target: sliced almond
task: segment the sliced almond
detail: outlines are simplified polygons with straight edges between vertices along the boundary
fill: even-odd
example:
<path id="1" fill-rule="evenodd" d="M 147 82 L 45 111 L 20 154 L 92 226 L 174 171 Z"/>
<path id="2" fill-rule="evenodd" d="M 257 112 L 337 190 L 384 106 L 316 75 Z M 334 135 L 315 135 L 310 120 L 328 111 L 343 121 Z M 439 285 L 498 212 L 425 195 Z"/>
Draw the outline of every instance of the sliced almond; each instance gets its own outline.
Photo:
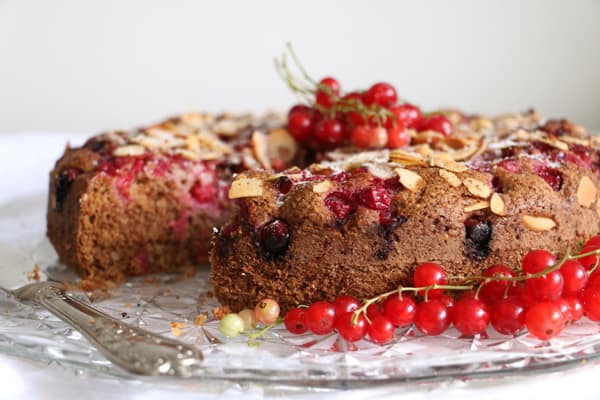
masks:
<path id="1" fill-rule="evenodd" d="M 419 154 L 405 151 L 401 150 L 393 150 L 389 152 L 389 157 L 391 161 L 399 163 L 405 165 L 427 165 L 427 161 L 426 158 Z"/>
<path id="2" fill-rule="evenodd" d="M 590 207 L 594 202 L 596 198 L 597 191 L 595 186 L 591 179 L 587 176 L 583 176 L 580 181 L 577 191 L 577 196 L 579 204 L 585 207 Z"/>
<path id="3" fill-rule="evenodd" d="M 277 159 L 287 163 L 295 157 L 298 149 L 297 143 L 287 130 L 282 128 L 271 130 L 267 138 L 268 152 L 269 157 L 273 160 Z"/>
<path id="4" fill-rule="evenodd" d="M 459 187 L 462 183 L 458 176 L 452 172 L 442 169 L 439 170 L 439 175 L 443 178 L 453 187 Z"/>
<path id="5" fill-rule="evenodd" d="M 199 141 L 197 136 L 195 135 L 189 135 L 186 139 L 186 148 L 192 151 L 198 151 L 200 148 L 200 141 Z"/>
<path id="6" fill-rule="evenodd" d="M 506 214 L 506 209 L 504 201 L 502 199 L 498 193 L 493 193 L 490 200 L 490 210 L 495 214 L 499 216 L 505 216 Z"/>
<path id="7" fill-rule="evenodd" d="M 523 224 L 529 229 L 536 232 L 541 232 L 548 231 L 554 228 L 557 225 L 553 219 L 545 217 L 539 217 L 528 215 L 523 215 L 522 220 Z"/>
<path id="8" fill-rule="evenodd" d="M 423 156 L 430 156 L 434 154 L 434 152 L 429 145 L 425 144 L 421 144 L 414 147 L 414 151 Z"/>
<path id="9" fill-rule="evenodd" d="M 127 146 L 122 146 L 117 148 L 113 151 L 113 155 L 117 157 L 128 156 L 136 156 L 144 154 L 146 150 L 143 146 L 137 145 L 125 145 Z"/>
<path id="10" fill-rule="evenodd" d="M 465 165 L 452 160 L 448 160 L 443 158 L 437 157 L 432 157 L 430 160 L 430 165 L 445 169 L 452 172 L 459 173 L 467 171 L 468 167 Z"/>
<path id="11" fill-rule="evenodd" d="M 586 146 L 590 146 L 591 144 L 589 139 L 583 139 L 571 136 L 565 135 L 566 136 L 561 136 L 560 140 L 567 143 L 576 144 Z"/>
<path id="12" fill-rule="evenodd" d="M 471 212 L 479 210 L 488 208 L 490 205 L 491 204 L 487 201 L 481 201 L 465 207 L 464 206 L 464 211 L 467 212 Z"/>
<path id="13" fill-rule="evenodd" d="M 424 182 L 422 177 L 418 174 L 410 170 L 402 168 L 397 168 L 393 171 L 395 171 L 399 178 L 400 183 L 406 188 L 413 192 L 419 189 L 419 188 Z"/>
<path id="14" fill-rule="evenodd" d="M 262 166 L 263 168 L 268 169 L 272 168 L 270 160 L 268 153 L 268 149 L 267 138 L 265 134 L 259 131 L 254 131 L 251 138 L 253 149 L 254 155 L 257 160 Z"/>
<path id="15" fill-rule="evenodd" d="M 484 182 L 477 179 L 471 178 L 465 178 L 463 183 L 470 193 L 475 196 L 482 198 L 489 198 L 492 192 L 488 184 Z"/>
<path id="16" fill-rule="evenodd" d="M 248 197 L 256 197 L 261 196 L 263 192 L 263 188 L 262 181 L 256 178 L 251 178 L 241 177 L 233 181 L 228 194 L 229 199 L 243 198 Z"/>
<path id="17" fill-rule="evenodd" d="M 232 136 L 236 134 L 240 130 L 240 125 L 238 121 L 226 118 L 218 121 L 214 124 L 212 128 L 214 132 L 218 135 L 225 136 Z"/>
<path id="18" fill-rule="evenodd" d="M 327 180 L 320 182 L 313 185 L 312 190 L 315 193 L 325 193 L 329 191 L 333 186 L 331 182 Z"/>

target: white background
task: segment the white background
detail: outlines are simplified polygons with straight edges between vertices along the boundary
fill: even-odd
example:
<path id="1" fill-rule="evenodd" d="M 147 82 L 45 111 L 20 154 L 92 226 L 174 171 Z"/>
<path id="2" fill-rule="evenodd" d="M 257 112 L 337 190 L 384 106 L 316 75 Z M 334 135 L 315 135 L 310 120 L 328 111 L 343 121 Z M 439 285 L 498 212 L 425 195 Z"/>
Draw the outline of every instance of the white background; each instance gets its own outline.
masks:
<path id="1" fill-rule="evenodd" d="M 91 132 L 146 123 L 184 110 L 260 110 L 268 107 L 285 108 L 294 100 L 273 70 L 272 59 L 283 51 L 285 42 L 291 41 L 313 75 L 335 74 L 347 88 L 366 86 L 379 79 L 395 83 L 401 96 L 428 108 L 450 106 L 488 113 L 522 110 L 534 106 L 546 115 L 571 118 L 592 128 L 600 128 L 600 0 L 591 0 L 399 1 L 230 1 L 0 0 L 0 132 L 43 130 Z"/>

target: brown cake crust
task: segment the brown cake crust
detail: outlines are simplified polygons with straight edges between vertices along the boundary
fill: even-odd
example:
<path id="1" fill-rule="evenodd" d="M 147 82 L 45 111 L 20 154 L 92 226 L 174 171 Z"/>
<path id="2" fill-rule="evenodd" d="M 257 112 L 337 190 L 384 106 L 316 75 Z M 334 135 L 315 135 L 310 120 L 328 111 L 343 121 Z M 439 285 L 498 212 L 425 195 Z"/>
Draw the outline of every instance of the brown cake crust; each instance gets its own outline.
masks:
<path id="1" fill-rule="evenodd" d="M 600 230 L 598 162 L 597 151 L 592 139 L 580 128 L 566 122 L 540 125 L 536 119 L 527 121 L 527 130 L 522 129 L 527 116 L 513 116 L 490 122 L 494 129 L 486 134 L 487 147 L 465 159 L 468 163 L 448 162 L 447 153 L 434 151 L 424 158 L 421 151 L 389 153 L 378 166 L 353 162 L 316 165 L 307 171 L 290 171 L 285 175 L 295 182 L 289 193 L 281 193 L 277 188 L 279 176 L 251 171 L 243 174 L 235 180 L 258 184 L 262 189 L 261 195 L 239 196 L 240 212 L 215 235 L 211 252 L 212 282 L 218 299 L 234 311 L 253 306 L 263 298 L 274 298 L 283 309 L 320 300 L 333 301 L 337 295 L 350 295 L 361 299 L 375 296 L 403 284 L 411 284 L 409 277 L 416 266 L 424 262 L 439 262 L 451 277 L 479 275 L 484 268 L 496 264 L 518 267 L 527 250 L 539 248 L 559 253 L 577 246 Z M 381 210 L 359 204 L 349 216 L 341 221 L 327 204 L 332 195 L 339 192 L 355 194 L 366 188 L 381 185 L 392 178 L 402 182 L 398 187 L 390 187 L 391 203 L 385 212 L 392 211 L 396 222 L 383 224 Z M 274 221 L 282 221 L 289 239 L 285 247 L 273 254 L 266 250 L 262 230 Z M 568 158 L 584 150 L 590 159 Z M 560 135 L 556 135 L 556 125 L 565 131 Z M 407 177 L 417 176 L 417 184 Z"/>

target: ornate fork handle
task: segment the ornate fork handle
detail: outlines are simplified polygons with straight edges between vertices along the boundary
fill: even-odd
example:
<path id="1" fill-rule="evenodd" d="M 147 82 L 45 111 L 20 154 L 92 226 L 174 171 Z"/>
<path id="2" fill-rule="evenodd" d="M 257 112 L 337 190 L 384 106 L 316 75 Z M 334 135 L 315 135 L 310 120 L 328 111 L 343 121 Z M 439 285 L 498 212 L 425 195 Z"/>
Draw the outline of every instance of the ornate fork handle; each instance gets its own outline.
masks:
<path id="1" fill-rule="evenodd" d="M 36 302 L 48 309 L 48 310 L 80 332 L 109 360 L 128 371 L 136 374 L 151 375 L 190 376 L 200 365 L 202 358 L 201 352 L 192 347 L 174 340 L 123 323 L 118 320 L 83 303 L 70 295 L 66 294 L 62 285 L 44 282 L 39 284 L 34 296 Z"/>

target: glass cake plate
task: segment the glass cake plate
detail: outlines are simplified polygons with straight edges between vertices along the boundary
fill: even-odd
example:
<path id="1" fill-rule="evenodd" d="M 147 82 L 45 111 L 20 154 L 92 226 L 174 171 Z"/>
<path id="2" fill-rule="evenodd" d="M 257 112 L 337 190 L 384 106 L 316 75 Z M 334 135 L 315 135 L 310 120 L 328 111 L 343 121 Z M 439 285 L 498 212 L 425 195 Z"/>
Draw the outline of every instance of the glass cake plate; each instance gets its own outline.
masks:
<path id="1" fill-rule="evenodd" d="M 423 337 L 412 328 L 397 331 L 393 342 L 382 347 L 363 340 L 350 345 L 335 334 L 323 336 L 290 334 L 282 327 L 276 327 L 257 340 L 259 345 L 250 346 L 246 335 L 227 340 L 219 331 L 212 314 L 218 303 L 210 295 L 207 266 L 199 268 L 195 276 L 163 275 L 132 279 L 122 286 L 107 293 L 77 294 L 82 300 L 127 323 L 198 346 L 205 356 L 202 367 L 191 379 L 254 381 L 284 385 L 339 388 L 358 387 L 374 383 L 432 381 L 447 378 L 467 378 L 535 373 L 566 369 L 593 361 L 600 355 L 600 324 L 585 320 L 567 327 L 561 335 L 547 342 L 541 342 L 525 333 L 515 337 L 502 336 L 490 328 L 486 337 L 463 338 L 453 329 L 438 337 Z M 125 372 L 108 361 L 76 331 L 43 309 L 22 304 L 0 292 L 0 352 L 58 364 L 77 371 L 134 379 L 141 379 Z M 71 280 L 75 277 L 56 262 L 56 255 L 45 237 L 45 196 L 41 195 L 12 201 L 0 207 L 0 286 L 18 277 L 24 285 L 36 265 L 51 278 Z M 205 314 L 210 318 L 200 325 L 198 316 Z"/>

